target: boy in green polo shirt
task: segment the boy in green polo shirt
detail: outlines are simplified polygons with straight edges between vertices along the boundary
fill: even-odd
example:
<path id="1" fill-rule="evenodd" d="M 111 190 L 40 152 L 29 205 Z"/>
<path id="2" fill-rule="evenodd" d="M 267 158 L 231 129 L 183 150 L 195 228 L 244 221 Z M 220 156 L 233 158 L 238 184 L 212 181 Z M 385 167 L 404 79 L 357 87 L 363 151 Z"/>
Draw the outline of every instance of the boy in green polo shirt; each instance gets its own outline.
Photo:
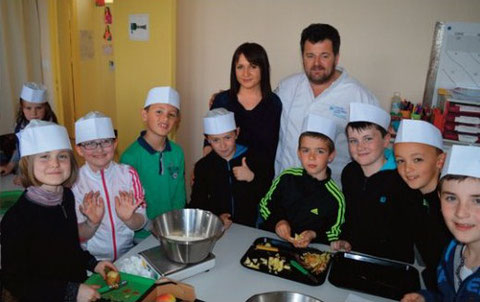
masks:
<path id="1" fill-rule="evenodd" d="M 122 155 L 120 161 L 135 168 L 145 189 L 145 198 L 147 205 L 147 215 L 149 219 L 153 219 L 159 215 L 171 210 L 184 208 L 186 200 L 184 170 L 184 155 L 181 147 L 168 139 L 168 135 L 179 121 L 180 103 L 178 92 L 170 87 L 155 87 L 149 91 L 142 114 L 142 118 L 146 126 L 146 130 L 142 131 L 138 139 L 127 148 Z M 135 237 L 143 237 L 148 234 L 144 232 Z"/>

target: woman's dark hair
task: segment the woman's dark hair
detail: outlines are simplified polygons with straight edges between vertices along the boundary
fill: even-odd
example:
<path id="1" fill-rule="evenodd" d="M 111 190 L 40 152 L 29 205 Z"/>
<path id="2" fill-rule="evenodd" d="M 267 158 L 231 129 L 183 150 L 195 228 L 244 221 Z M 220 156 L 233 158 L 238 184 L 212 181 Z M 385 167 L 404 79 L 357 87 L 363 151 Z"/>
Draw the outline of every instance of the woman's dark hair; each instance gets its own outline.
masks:
<path id="1" fill-rule="evenodd" d="M 236 96 L 240 89 L 240 84 L 237 79 L 235 71 L 240 55 L 243 54 L 248 61 L 250 63 L 259 67 L 261 72 L 261 78 L 260 85 L 263 99 L 267 96 L 272 92 L 271 88 L 270 79 L 270 67 L 268 57 L 266 52 L 264 48 L 260 45 L 256 43 L 251 43 L 247 42 L 239 46 L 235 51 L 232 58 L 231 68 L 230 83 L 230 92 L 232 96 Z"/>
<path id="2" fill-rule="evenodd" d="M 20 97 L 20 101 L 18 110 L 16 116 L 16 125 L 22 125 L 22 127 L 29 123 L 29 122 L 26 118 L 23 112 L 23 101 Z M 42 120 L 46 121 L 50 121 L 56 123 L 58 123 L 57 118 L 51 107 L 48 102 L 44 102 L 46 103 L 43 103 L 45 107 L 45 115 L 43 119 Z"/>

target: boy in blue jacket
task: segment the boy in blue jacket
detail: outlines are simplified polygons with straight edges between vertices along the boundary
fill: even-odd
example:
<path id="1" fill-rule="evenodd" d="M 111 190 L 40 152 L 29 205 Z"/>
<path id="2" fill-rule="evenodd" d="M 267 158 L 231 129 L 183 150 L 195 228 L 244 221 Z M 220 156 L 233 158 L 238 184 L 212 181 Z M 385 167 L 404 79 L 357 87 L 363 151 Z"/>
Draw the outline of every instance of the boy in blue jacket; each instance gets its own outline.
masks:
<path id="1" fill-rule="evenodd" d="M 480 265 L 480 147 L 454 145 L 449 153 L 441 175 L 438 192 L 441 204 L 441 209 L 446 225 L 455 238 L 447 246 L 437 270 L 437 281 L 439 292 L 423 291 L 419 293 L 411 293 L 404 296 L 402 302 L 445 301 L 480 301 L 480 273 L 478 269 Z"/>

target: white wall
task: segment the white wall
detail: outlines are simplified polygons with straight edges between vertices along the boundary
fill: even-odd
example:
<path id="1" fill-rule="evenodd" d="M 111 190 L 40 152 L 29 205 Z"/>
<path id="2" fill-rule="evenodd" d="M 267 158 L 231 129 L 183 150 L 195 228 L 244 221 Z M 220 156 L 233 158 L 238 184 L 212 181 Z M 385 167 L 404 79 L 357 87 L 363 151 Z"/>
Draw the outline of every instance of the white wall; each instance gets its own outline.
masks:
<path id="1" fill-rule="evenodd" d="M 12 133 L 15 125 L 15 117 L 19 104 L 19 95 L 24 82 L 31 81 L 45 84 L 49 92 L 47 98 L 52 106 L 51 77 L 47 55 L 49 50 L 49 39 L 47 30 L 48 14 L 47 0 L 27 0 L 21 1 L 9 0 L 0 2 L 0 134 Z"/>
<path id="2" fill-rule="evenodd" d="M 393 91 L 400 91 L 402 96 L 414 102 L 421 102 L 428 69 L 435 21 L 480 22 L 480 1 L 476 0 L 361 0 L 212 0 L 178 0 L 177 55 L 177 84 L 182 100 L 182 119 L 178 139 L 185 151 L 187 175 L 189 179 L 194 162 L 200 158 L 202 143 L 202 117 L 208 109 L 208 99 L 213 92 L 228 88 L 231 57 L 237 46 L 247 41 L 260 43 L 267 50 L 271 65 L 272 87 L 276 87 L 279 80 L 288 75 L 302 70 L 299 43 L 301 30 L 312 23 L 328 23 L 336 27 L 341 34 L 340 64 L 365 85 L 378 97 L 385 109 L 389 108 Z"/>

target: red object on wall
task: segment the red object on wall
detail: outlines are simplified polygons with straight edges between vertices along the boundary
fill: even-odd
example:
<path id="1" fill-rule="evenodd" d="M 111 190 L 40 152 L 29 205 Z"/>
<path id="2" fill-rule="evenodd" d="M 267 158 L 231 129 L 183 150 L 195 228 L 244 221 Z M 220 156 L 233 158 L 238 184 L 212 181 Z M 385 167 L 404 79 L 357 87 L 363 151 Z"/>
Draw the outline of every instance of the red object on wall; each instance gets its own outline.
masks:
<path id="1" fill-rule="evenodd" d="M 109 26 L 107 24 L 103 37 L 105 41 L 112 41 L 112 34 L 111 34 Z"/>
<path id="2" fill-rule="evenodd" d="M 112 17 L 111 12 L 109 7 L 105 7 L 104 16 L 105 24 L 112 24 Z"/>
<path id="3" fill-rule="evenodd" d="M 97 6 L 105 6 L 105 1 L 103 0 L 95 0 L 96 7 Z"/>

